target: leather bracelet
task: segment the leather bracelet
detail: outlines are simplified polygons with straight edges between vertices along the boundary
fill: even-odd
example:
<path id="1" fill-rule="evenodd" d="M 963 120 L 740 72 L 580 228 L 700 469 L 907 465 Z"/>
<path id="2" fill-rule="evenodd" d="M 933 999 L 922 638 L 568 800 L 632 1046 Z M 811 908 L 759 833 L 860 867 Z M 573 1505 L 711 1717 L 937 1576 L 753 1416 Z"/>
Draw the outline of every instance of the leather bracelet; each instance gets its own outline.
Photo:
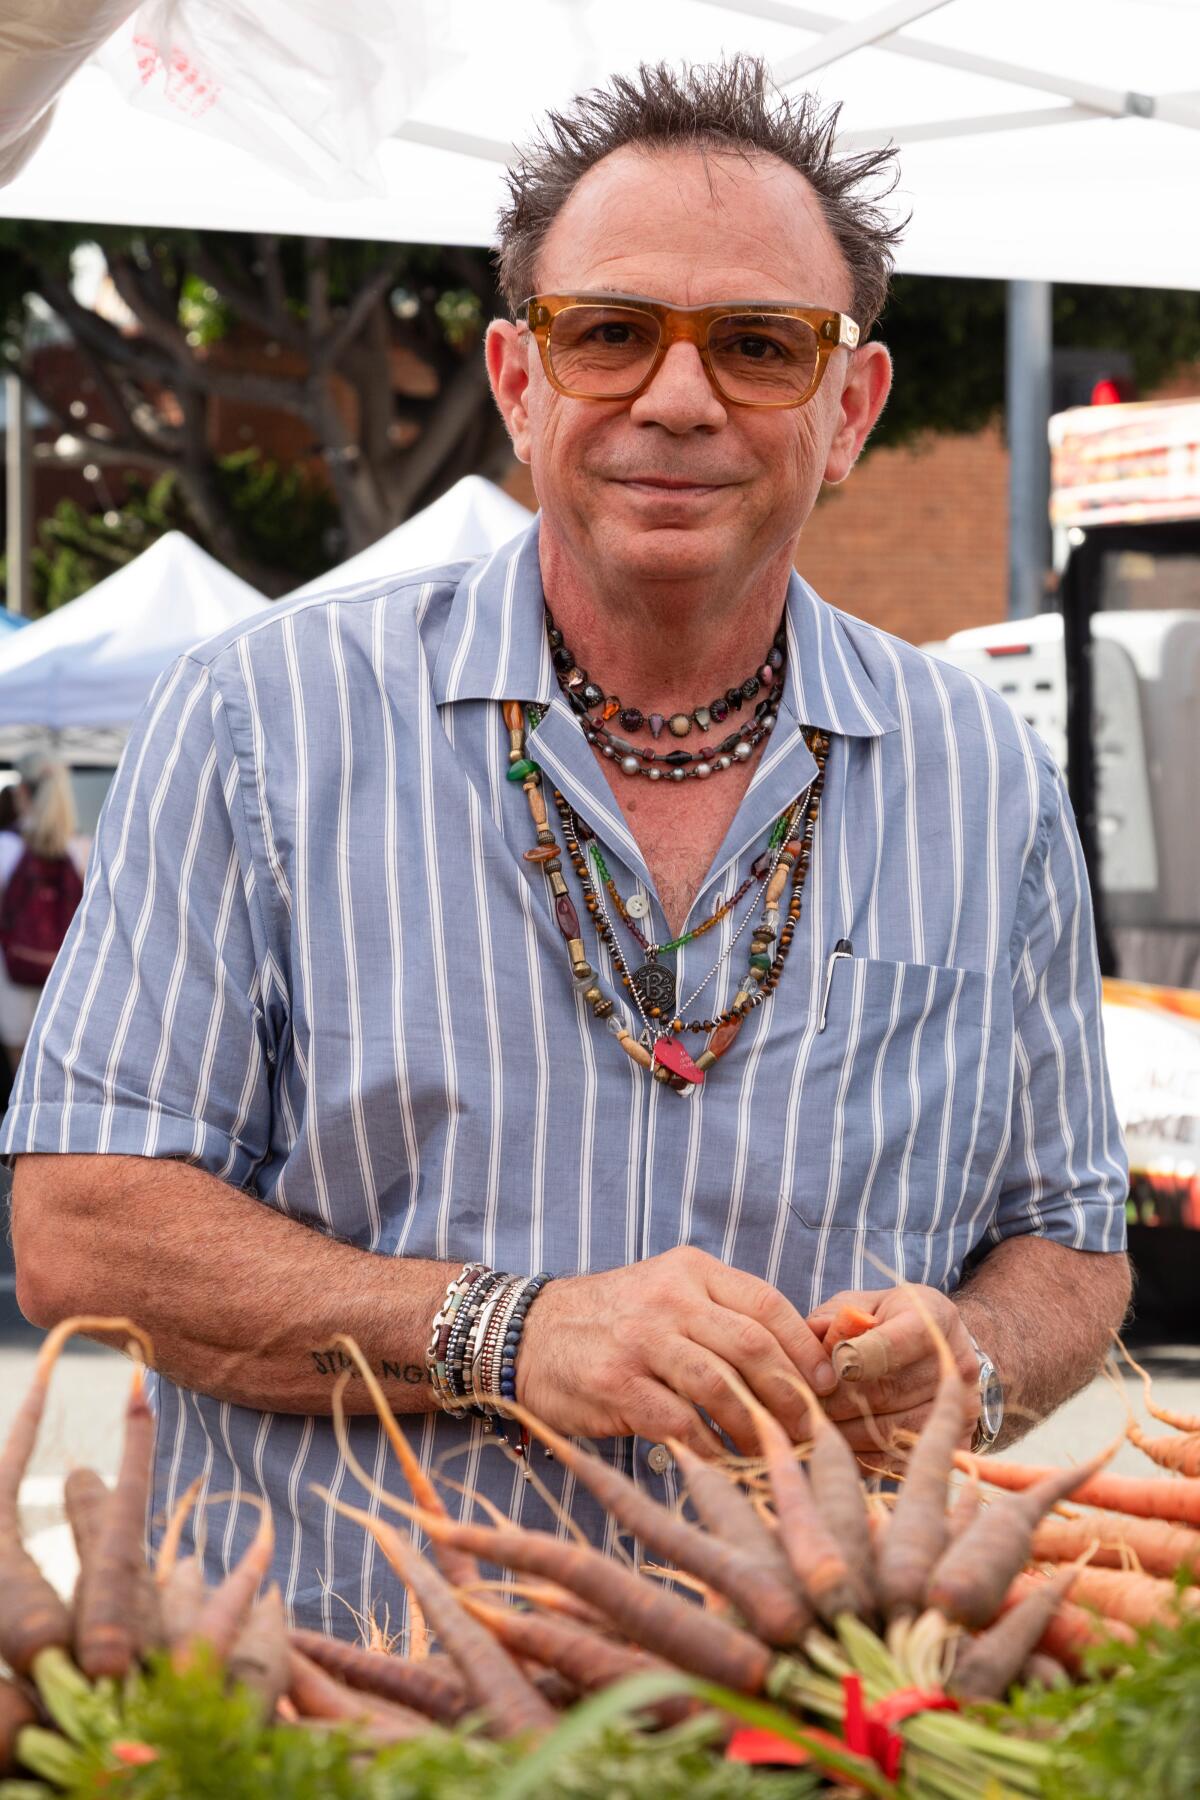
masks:
<path id="1" fill-rule="evenodd" d="M 440 1404 L 445 1405 L 447 1396 L 445 1380 L 445 1354 L 454 1319 L 466 1293 L 481 1275 L 491 1272 L 486 1264 L 468 1261 L 447 1286 L 446 1292 L 432 1323 L 430 1339 L 426 1351 L 426 1365 L 434 1393 Z"/>

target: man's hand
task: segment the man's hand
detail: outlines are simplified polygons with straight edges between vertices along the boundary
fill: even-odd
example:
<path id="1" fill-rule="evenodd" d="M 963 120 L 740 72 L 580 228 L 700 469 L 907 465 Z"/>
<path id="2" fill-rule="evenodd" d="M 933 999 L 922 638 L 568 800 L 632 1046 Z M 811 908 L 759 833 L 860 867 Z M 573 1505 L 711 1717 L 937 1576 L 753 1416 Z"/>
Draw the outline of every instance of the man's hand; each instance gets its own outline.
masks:
<path id="1" fill-rule="evenodd" d="M 808 1320 L 815 1335 L 823 1339 L 834 1314 L 844 1305 L 856 1306 L 875 1315 L 878 1329 L 886 1335 L 890 1350 L 890 1373 L 874 1382 L 840 1383 L 825 1405 L 828 1416 L 840 1425 L 849 1443 L 865 1462 L 881 1467 L 892 1466 L 886 1450 L 898 1430 L 920 1431 L 927 1419 L 940 1379 L 940 1359 L 927 1321 L 931 1319 L 944 1337 L 967 1388 L 971 1407 L 964 1419 L 963 1440 L 968 1444 L 978 1410 L 978 1359 L 958 1308 L 950 1297 L 931 1287 L 912 1285 L 884 1290 L 841 1292 L 824 1303 Z"/>
<path id="2" fill-rule="evenodd" d="M 672 1435 L 703 1455 L 716 1456 L 724 1447 L 701 1416 L 703 1410 L 744 1454 L 757 1453 L 757 1439 L 747 1410 L 732 1390 L 729 1377 L 735 1374 L 796 1437 L 802 1436 L 806 1409 L 794 1385 L 798 1373 L 822 1396 L 836 1385 L 829 1361 L 803 1317 L 774 1287 L 693 1247 L 681 1247 L 632 1266 L 598 1274 L 560 1279 L 550 1284 L 530 1311 L 517 1364 L 518 1400 L 546 1423 L 570 1435 L 600 1438 L 626 1434 L 659 1441 Z"/>

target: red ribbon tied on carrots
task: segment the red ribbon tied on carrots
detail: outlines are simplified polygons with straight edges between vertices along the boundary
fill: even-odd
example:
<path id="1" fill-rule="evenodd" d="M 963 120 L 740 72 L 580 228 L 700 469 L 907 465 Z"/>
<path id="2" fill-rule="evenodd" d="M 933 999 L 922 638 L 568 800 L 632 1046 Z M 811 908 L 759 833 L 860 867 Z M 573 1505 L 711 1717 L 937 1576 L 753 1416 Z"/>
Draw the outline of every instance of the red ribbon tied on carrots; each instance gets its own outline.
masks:
<path id="1" fill-rule="evenodd" d="M 836 1750 L 841 1748 L 875 1763 L 889 1781 L 898 1779 L 905 1739 L 895 1727 L 920 1712 L 944 1710 L 959 1711 L 958 1703 L 939 1688 L 924 1689 L 913 1686 L 895 1691 L 870 1708 L 865 1705 L 861 1677 L 855 1674 L 843 1677 L 844 1710 L 842 1739 L 815 1727 L 804 1726 L 807 1736 Z M 793 1766 L 821 1759 L 800 1746 L 763 1728 L 743 1727 L 735 1731 L 726 1749 L 726 1759 L 760 1765 Z"/>
<path id="2" fill-rule="evenodd" d="M 843 1676 L 843 1730 L 846 1747 L 853 1752 L 873 1760 L 888 1780 L 895 1780 L 899 1774 L 904 1745 L 903 1735 L 895 1728 L 908 1718 L 922 1712 L 944 1710 L 959 1711 L 957 1702 L 938 1688 L 924 1689 L 912 1687 L 897 1690 L 870 1707 L 865 1706 L 861 1679 L 856 1673 Z"/>

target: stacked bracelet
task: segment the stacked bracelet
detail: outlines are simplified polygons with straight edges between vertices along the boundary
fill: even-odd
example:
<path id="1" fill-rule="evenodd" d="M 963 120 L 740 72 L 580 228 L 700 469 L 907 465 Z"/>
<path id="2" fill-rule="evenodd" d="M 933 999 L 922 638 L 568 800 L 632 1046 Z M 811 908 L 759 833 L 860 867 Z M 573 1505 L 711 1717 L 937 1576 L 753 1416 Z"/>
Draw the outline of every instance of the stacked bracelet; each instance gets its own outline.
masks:
<path id="1" fill-rule="evenodd" d="M 516 1398 L 516 1362 L 529 1309 L 552 1277 L 546 1271 L 533 1276 L 513 1276 L 477 1263 L 467 1263 L 450 1284 L 433 1322 L 426 1358 L 433 1390 L 443 1409 L 458 1416 L 472 1411 L 494 1422 Z"/>

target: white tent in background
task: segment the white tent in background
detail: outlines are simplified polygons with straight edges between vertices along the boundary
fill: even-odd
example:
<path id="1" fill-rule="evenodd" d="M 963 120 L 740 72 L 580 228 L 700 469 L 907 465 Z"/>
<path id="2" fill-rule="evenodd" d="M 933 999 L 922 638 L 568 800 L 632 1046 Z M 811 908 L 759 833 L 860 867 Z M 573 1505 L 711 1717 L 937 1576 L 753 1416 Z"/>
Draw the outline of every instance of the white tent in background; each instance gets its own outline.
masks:
<path id="1" fill-rule="evenodd" d="M 247 618 L 269 604 L 254 588 L 219 564 L 186 535 L 172 531 L 84 595 L 4 640 L 0 648 L 0 728 L 42 727 L 53 735 L 105 727 L 127 728 L 141 710 L 157 676 L 179 655 L 203 640 Z M 13 732 L 0 733 L 0 748 L 12 743 Z"/>
<path id="2" fill-rule="evenodd" d="M 288 599 L 365 582 L 379 582 L 426 565 L 485 555 L 509 541 L 530 523 L 533 515 L 496 485 L 477 475 L 466 476 L 429 506 L 344 563 L 298 588 Z"/>
<path id="3" fill-rule="evenodd" d="M 740 50 L 765 56 L 780 86 L 844 101 L 839 148 L 849 151 L 893 141 L 901 147 L 902 182 L 892 204 L 913 216 L 898 262 L 917 273 L 1200 287 L 1195 223 L 1200 167 L 1199 5 L 1171 0 L 833 0 L 833 9 L 769 0 L 524 0 L 515 32 L 511 9 L 474 0 L 340 0 L 335 8 L 273 0 L 217 5 L 201 0 L 97 0 L 90 21 L 101 65 L 78 68 L 89 47 L 77 0 L 40 0 L 26 7 L 29 28 L 0 59 L 0 177 L 19 171 L 0 197 L 0 213 L 16 216 L 468 244 L 492 241 L 505 161 L 539 114 L 607 75 L 661 59 L 706 61 Z M 47 130 L 46 108 L 67 84 Z"/>

